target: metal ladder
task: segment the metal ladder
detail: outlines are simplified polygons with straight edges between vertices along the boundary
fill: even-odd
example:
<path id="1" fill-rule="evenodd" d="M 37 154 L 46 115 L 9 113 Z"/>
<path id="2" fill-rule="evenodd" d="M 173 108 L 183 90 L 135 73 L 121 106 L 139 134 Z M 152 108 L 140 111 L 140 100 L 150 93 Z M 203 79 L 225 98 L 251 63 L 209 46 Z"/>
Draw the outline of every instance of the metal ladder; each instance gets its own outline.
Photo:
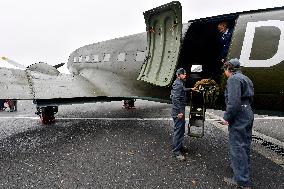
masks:
<path id="1" fill-rule="evenodd" d="M 189 113 L 188 132 L 188 136 L 194 137 L 196 138 L 200 138 L 204 136 L 204 129 L 205 113 L 206 109 L 205 108 L 205 92 L 207 92 L 203 89 L 204 90 L 195 91 L 191 91 L 190 97 L 190 108 Z M 192 129 L 195 128 L 195 130 L 193 133 Z"/>

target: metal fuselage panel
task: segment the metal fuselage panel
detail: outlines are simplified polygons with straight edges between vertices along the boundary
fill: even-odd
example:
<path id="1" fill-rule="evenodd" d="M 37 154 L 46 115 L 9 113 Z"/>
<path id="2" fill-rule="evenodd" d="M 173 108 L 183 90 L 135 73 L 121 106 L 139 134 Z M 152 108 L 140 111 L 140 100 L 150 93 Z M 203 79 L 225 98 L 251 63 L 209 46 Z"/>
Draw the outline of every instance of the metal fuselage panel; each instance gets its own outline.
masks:
<path id="1" fill-rule="evenodd" d="M 255 104 L 264 108 L 284 110 L 284 48 L 284 10 L 276 10 L 272 11 L 255 13 L 249 13 L 239 16 L 234 33 L 229 54 L 229 58 L 239 58 L 243 64 L 243 73 L 249 77 L 254 82 L 255 96 Z"/>
<path id="2" fill-rule="evenodd" d="M 133 35 L 116 39 L 89 45 L 78 49 L 71 54 L 69 58 L 68 65 L 69 70 L 73 71 L 73 73 L 78 74 L 84 77 L 99 89 L 95 94 L 97 96 L 120 97 L 129 97 L 161 99 L 169 100 L 169 95 L 170 87 L 157 87 L 143 81 L 136 80 L 138 77 L 145 58 L 147 45 L 146 33 L 141 33 L 139 34 Z M 85 61 L 85 57 L 93 57 L 98 55 L 99 58 L 98 62 L 90 61 Z M 125 59 L 119 61 L 118 58 L 121 53 L 125 53 Z M 74 62 L 74 58 L 82 56 L 82 62 Z M 109 61 L 104 61 L 104 55 L 110 54 Z M 138 53 L 143 53 L 144 55 L 138 59 Z"/>

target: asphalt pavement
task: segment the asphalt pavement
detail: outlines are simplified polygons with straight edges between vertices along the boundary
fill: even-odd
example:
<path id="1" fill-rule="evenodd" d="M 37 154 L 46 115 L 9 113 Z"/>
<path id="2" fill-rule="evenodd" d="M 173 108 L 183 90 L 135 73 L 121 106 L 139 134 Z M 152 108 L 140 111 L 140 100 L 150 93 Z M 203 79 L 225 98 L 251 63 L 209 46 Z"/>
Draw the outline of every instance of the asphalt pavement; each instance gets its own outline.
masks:
<path id="1" fill-rule="evenodd" d="M 224 176 L 229 178 L 232 174 L 229 167 L 228 150 L 228 137 L 226 132 L 216 126 L 214 120 L 209 118 L 205 123 L 205 136 L 200 139 L 186 137 L 184 143 L 189 151 L 186 155 L 186 161 L 182 162 L 176 161 L 172 156 L 171 150 L 172 138 L 172 127 L 173 123 L 170 117 L 170 105 L 139 100 L 135 103 L 136 108 L 131 110 L 123 109 L 122 102 L 92 103 L 60 106 L 56 122 L 51 125 L 42 125 L 34 113 L 36 107 L 29 101 L 19 101 L 18 112 L 0 112 L 0 188 L 142 188 L 199 188 L 203 189 L 234 188 L 226 185 L 223 181 Z M 252 176 L 253 188 L 271 188 L 280 189 L 284 188 L 284 168 L 267 157 L 265 153 L 260 153 L 260 148 L 266 148 L 253 143 L 252 162 Z M 281 140 L 284 134 L 276 132 Z M 261 124 L 269 126 L 270 122 L 264 123 L 260 120 Z M 280 130 L 284 127 L 279 126 Z"/>

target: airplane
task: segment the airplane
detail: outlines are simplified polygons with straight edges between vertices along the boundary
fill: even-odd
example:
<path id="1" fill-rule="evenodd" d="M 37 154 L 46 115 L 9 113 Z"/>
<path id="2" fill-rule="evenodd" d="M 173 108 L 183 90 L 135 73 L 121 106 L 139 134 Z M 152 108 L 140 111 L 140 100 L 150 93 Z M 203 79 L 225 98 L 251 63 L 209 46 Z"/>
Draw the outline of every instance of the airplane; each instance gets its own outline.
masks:
<path id="1" fill-rule="evenodd" d="M 242 72 L 253 80 L 255 92 L 254 108 L 277 110 L 284 111 L 284 7 L 273 8 L 233 13 L 191 20 L 186 23 L 182 23 L 182 6 L 177 0 L 155 8 L 143 13 L 146 25 L 146 32 L 136 34 L 87 45 L 79 48 L 70 54 L 67 65 L 71 75 L 61 74 L 57 69 L 60 65 L 54 67 L 45 63 L 39 63 L 33 64 L 24 69 L 14 69 L 0 68 L 0 90 L 6 92 L 0 94 L 0 99 L 32 99 L 37 106 L 37 112 L 40 116 L 43 123 L 48 123 L 54 121 L 54 115 L 58 110 L 58 105 L 78 103 L 109 101 L 119 101 L 124 100 L 125 107 L 133 108 L 135 99 L 143 99 L 162 102 L 171 103 L 170 96 L 171 86 L 175 78 L 175 70 L 182 67 L 191 75 L 186 85 L 191 85 L 197 81 L 210 78 L 214 79 L 220 87 L 221 91 L 218 97 L 219 102 L 223 101 L 222 87 L 226 83 L 222 70 L 222 64 L 218 63 L 219 43 L 219 33 L 217 29 L 218 23 L 226 21 L 233 32 L 227 59 L 238 58 L 242 64 Z M 193 65 L 198 65 L 198 69 L 192 69 Z"/>

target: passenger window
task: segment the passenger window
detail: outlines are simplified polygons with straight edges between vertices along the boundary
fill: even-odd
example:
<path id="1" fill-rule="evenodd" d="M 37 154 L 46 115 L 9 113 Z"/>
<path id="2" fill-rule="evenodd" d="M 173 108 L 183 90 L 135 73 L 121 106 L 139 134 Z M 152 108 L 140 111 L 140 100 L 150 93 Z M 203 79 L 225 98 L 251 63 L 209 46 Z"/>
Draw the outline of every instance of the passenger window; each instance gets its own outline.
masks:
<path id="1" fill-rule="evenodd" d="M 77 62 L 82 62 L 82 56 L 83 55 L 79 56 L 79 61 Z"/>
<path id="2" fill-rule="evenodd" d="M 202 65 L 193 65 L 191 68 L 191 72 L 202 72 Z"/>
<path id="3" fill-rule="evenodd" d="M 90 62 L 90 56 L 87 55 L 85 58 L 85 62 Z"/>
<path id="4" fill-rule="evenodd" d="M 106 62 L 110 60 L 110 54 L 104 54 L 104 56 L 103 61 Z"/>
<path id="5" fill-rule="evenodd" d="M 93 62 L 99 62 L 99 56 L 97 55 L 93 55 Z"/>
<path id="6" fill-rule="evenodd" d="M 119 53 L 117 60 L 117 61 L 122 62 L 120 61 L 125 61 L 126 53 Z"/>
<path id="7" fill-rule="evenodd" d="M 136 61 L 144 61 L 145 57 L 145 51 L 137 51 L 136 57 Z"/>

